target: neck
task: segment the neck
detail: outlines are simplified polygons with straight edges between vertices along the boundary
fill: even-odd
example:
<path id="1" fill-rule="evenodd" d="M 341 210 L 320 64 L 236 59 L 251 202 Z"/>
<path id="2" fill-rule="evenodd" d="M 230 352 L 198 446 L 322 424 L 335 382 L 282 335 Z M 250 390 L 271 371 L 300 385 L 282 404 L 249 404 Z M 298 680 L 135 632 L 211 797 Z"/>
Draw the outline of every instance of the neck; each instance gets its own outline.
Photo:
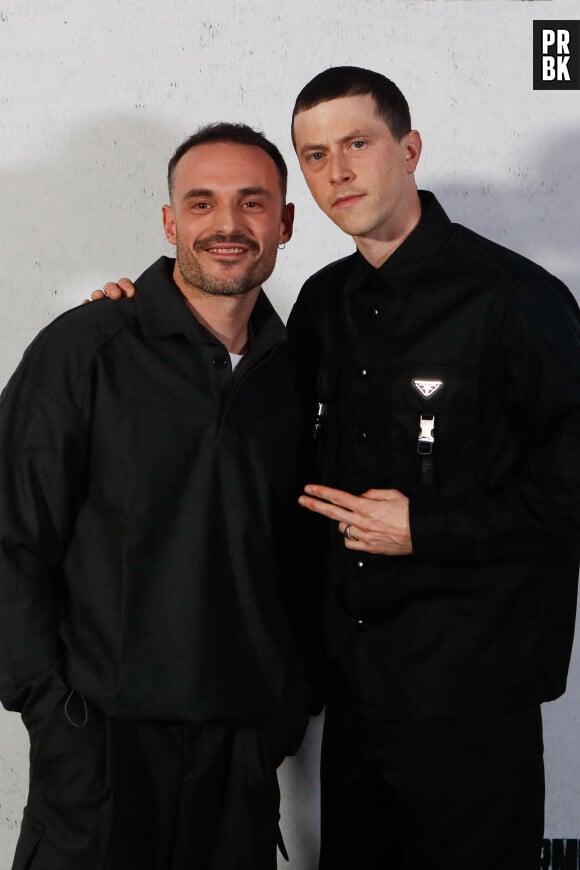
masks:
<path id="1" fill-rule="evenodd" d="M 186 284 L 180 275 L 174 272 L 174 280 L 184 296 L 189 309 L 199 322 L 223 344 L 230 353 L 243 354 L 247 349 L 249 330 L 249 320 L 261 288 L 257 287 L 242 295 L 234 296 L 216 296 L 206 293 Z"/>
<path id="2" fill-rule="evenodd" d="M 375 235 L 352 237 L 358 249 L 364 258 L 375 268 L 380 268 L 406 239 L 417 226 L 421 217 L 421 202 L 416 188 L 414 188 L 403 214 L 400 218 L 389 223 L 387 227 L 380 228 Z"/>

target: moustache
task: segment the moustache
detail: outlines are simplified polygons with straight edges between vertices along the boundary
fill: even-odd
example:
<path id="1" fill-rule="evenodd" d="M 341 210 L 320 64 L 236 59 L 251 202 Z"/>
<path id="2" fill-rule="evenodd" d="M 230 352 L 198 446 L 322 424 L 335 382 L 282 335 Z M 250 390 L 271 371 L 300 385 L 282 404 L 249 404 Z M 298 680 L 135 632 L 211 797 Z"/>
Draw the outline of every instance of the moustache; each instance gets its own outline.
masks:
<path id="1" fill-rule="evenodd" d="M 220 244 L 224 244 L 243 245 L 253 252 L 259 252 L 259 245 L 253 239 L 242 234 L 233 234 L 230 236 L 216 234 L 209 237 L 196 241 L 193 247 L 197 251 L 202 251 Z"/>

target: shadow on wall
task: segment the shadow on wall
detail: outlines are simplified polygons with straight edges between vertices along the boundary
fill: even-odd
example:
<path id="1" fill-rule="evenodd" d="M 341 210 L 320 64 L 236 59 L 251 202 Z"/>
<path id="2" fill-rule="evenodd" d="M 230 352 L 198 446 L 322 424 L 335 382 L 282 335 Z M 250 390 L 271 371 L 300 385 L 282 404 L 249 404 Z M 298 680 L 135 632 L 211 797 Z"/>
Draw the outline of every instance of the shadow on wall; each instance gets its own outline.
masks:
<path id="1" fill-rule="evenodd" d="M 564 281 L 575 295 L 580 300 L 580 263 L 578 258 L 580 215 L 578 192 L 580 185 L 580 164 L 576 155 L 580 152 L 580 128 L 575 131 L 556 132 L 536 140 L 533 153 L 520 160 L 521 169 L 515 169 L 516 164 L 512 155 L 506 163 L 506 181 L 504 186 L 478 181 L 483 171 L 474 166 L 474 178 L 457 178 L 433 177 L 426 186 L 431 186 L 452 219 L 535 261 Z"/>

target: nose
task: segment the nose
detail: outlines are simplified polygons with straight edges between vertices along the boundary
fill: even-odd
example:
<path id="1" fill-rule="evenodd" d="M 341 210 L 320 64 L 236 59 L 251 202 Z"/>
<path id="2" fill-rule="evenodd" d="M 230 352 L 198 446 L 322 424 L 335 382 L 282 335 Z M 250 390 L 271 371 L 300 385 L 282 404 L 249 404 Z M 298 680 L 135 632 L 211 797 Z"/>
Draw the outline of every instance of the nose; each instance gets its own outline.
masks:
<path id="1" fill-rule="evenodd" d="M 347 158 L 341 148 L 336 151 L 331 153 L 329 162 L 330 172 L 330 181 L 334 184 L 341 184 L 351 180 L 354 175 Z"/>
<path id="2" fill-rule="evenodd" d="M 214 232 L 224 235 L 230 235 L 240 229 L 240 218 L 238 210 L 232 205 L 223 203 L 214 209 L 213 214 L 213 227 Z"/>

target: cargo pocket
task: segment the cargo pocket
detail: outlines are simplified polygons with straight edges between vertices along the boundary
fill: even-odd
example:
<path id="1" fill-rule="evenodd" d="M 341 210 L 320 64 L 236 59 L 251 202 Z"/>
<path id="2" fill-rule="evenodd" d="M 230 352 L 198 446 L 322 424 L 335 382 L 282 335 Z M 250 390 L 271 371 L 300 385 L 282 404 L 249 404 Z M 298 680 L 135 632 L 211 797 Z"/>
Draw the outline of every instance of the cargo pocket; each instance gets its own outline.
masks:
<path id="1" fill-rule="evenodd" d="M 110 721 L 79 694 L 70 692 L 68 699 L 63 699 L 51 717 L 31 734 L 30 765 L 30 788 L 25 816 L 36 825 L 44 825 L 42 836 L 37 838 L 36 851 L 16 865 L 11 870 L 81 870 L 101 870 L 105 867 L 111 823 Z"/>
<path id="2" fill-rule="evenodd" d="M 44 832 L 44 826 L 33 819 L 25 808 L 20 833 L 16 849 L 12 870 L 30 870 L 33 866 L 33 859 Z"/>

